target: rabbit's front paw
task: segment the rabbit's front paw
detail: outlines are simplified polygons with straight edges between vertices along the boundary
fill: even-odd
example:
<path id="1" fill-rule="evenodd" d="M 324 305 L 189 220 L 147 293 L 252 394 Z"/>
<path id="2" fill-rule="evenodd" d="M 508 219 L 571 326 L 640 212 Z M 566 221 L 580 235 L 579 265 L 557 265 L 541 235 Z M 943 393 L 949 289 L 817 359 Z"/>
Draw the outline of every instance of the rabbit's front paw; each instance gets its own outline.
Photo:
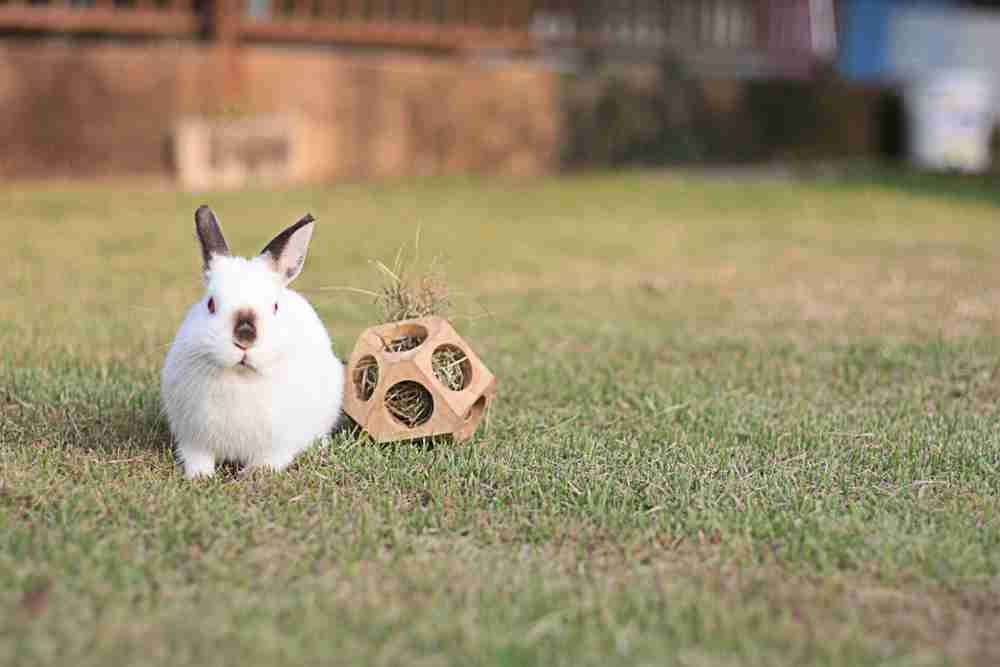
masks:
<path id="1" fill-rule="evenodd" d="M 215 457 L 210 453 L 203 450 L 187 448 L 180 448 L 180 453 L 183 463 L 185 475 L 190 479 L 202 477 L 213 477 L 215 469 Z"/>
<path id="2" fill-rule="evenodd" d="M 295 457 L 295 452 L 275 452 L 260 457 L 254 460 L 247 465 L 247 469 L 262 469 L 274 472 L 280 472 L 284 470 L 291 464 Z"/>

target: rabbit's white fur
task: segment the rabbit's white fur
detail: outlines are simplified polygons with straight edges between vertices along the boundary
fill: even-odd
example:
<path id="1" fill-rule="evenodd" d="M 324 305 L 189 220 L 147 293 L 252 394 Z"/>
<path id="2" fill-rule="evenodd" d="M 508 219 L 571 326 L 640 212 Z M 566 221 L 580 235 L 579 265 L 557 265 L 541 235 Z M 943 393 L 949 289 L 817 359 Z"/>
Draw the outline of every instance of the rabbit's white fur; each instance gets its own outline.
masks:
<path id="1" fill-rule="evenodd" d="M 330 432 L 340 415 L 344 380 L 343 366 L 332 352 L 329 336 L 320 319 L 305 298 L 285 286 L 286 276 L 275 268 L 275 262 L 266 253 L 250 260 L 226 255 L 205 256 L 206 295 L 187 314 L 168 353 L 161 375 L 162 403 L 187 477 L 212 476 L 216 460 L 236 460 L 250 467 L 266 467 L 280 472 L 315 440 Z M 234 343 L 233 328 L 238 312 L 250 310 L 256 315 L 256 340 L 245 351 Z M 211 297 L 215 312 L 208 310 Z"/>

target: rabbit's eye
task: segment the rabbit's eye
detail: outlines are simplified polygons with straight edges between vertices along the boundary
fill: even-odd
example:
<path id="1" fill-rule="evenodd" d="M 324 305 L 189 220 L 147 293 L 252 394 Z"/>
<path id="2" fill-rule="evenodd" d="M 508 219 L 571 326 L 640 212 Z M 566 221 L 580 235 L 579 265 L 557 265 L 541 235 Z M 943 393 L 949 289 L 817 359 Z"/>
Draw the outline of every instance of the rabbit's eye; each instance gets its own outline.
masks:
<path id="1" fill-rule="evenodd" d="M 210 297 L 207 304 L 208 309 L 210 313 L 214 314 L 216 309 L 215 303 L 214 301 L 214 297 Z"/>
<path id="2" fill-rule="evenodd" d="M 276 314 L 278 311 L 278 304 L 276 301 L 274 304 L 274 313 Z"/>

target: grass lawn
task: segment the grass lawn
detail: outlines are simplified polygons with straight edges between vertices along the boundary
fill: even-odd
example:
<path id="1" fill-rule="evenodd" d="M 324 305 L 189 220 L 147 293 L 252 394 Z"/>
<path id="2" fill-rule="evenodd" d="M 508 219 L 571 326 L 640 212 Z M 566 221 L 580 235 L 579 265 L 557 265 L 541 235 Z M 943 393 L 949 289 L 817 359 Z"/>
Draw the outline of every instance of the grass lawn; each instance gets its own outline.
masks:
<path id="1" fill-rule="evenodd" d="M 48 186 L 0 191 L 0 665 L 222 664 L 547 665 L 1000 664 L 1000 243 L 998 197 L 975 187 L 955 191 L 892 178 L 797 181 L 647 173 L 518 182 L 467 179 L 194 195 L 128 187 Z M 420 229 L 421 264 L 442 253 L 456 297 L 455 324 L 499 378 L 499 399 L 488 426 L 466 444 L 378 446 L 341 433 L 313 448 L 283 475 L 222 473 L 197 484 L 183 479 L 158 410 L 158 369 L 183 312 L 201 293 L 192 212 L 203 201 L 214 205 L 235 252 L 250 253 L 308 210 L 319 220 L 304 273 L 294 285 L 313 299 L 343 359 L 374 313 L 367 299 L 336 287 L 374 288 L 380 280 L 369 259 L 388 259 Z"/>

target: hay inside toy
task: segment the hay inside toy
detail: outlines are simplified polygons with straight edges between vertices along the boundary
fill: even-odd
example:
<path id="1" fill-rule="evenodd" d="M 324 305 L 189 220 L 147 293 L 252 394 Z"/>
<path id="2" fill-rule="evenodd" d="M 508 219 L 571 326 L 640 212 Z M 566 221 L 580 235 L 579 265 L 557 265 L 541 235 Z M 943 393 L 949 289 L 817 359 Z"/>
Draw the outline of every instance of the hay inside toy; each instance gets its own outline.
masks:
<path id="1" fill-rule="evenodd" d="M 436 348 L 431 357 L 431 366 L 435 375 L 445 387 L 454 391 L 460 391 L 466 388 L 471 381 L 472 367 L 465 352 L 455 345 L 446 344 Z"/>
<path id="2" fill-rule="evenodd" d="M 379 370 L 377 361 L 373 356 L 368 355 L 359 360 L 354 371 L 354 382 L 356 391 L 359 398 L 364 401 L 370 400 L 378 383 L 379 377 Z"/>
<path id="3" fill-rule="evenodd" d="M 420 346 L 426 338 L 426 336 L 412 335 L 408 335 L 397 338 L 391 340 L 385 344 L 386 350 L 390 352 L 405 352 L 416 348 Z"/>
<path id="4" fill-rule="evenodd" d="M 423 325 L 414 323 L 406 323 L 397 325 L 385 333 L 379 334 L 383 348 L 388 352 L 397 353 L 406 352 L 417 348 L 424 343 L 428 336 L 428 330 Z"/>
<path id="5" fill-rule="evenodd" d="M 411 428 L 422 425 L 430 419 L 433 413 L 433 399 L 429 391 L 419 383 L 412 381 L 403 381 L 394 385 L 386 392 L 385 405 L 390 414 L 401 423 Z"/>

